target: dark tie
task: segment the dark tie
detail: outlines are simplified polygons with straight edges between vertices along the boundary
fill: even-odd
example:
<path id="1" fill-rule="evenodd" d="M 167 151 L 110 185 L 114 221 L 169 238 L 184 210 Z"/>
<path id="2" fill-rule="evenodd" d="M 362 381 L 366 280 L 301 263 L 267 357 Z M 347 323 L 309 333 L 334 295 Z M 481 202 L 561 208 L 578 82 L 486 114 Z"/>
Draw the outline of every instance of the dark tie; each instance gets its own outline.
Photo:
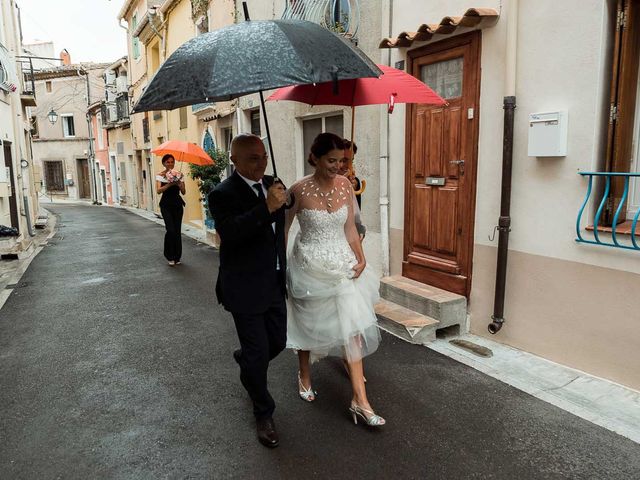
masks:
<path id="1" fill-rule="evenodd" d="M 260 183 L 255 183 L 254 185 L 253 183 L 253 188 L 257 190 L 258 196 L 259 197 L 261 201 L 265 202 L 266 200 L 262 186 L 262 184 Z"/>

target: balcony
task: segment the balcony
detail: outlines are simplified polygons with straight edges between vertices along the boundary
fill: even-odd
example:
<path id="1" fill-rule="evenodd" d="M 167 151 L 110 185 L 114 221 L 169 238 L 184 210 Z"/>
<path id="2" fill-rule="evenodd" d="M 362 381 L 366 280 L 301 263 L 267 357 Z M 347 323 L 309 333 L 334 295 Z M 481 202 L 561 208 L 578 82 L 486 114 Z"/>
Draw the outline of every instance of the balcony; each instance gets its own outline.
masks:
<path id="1" fill-rule="evenodd" d="M 359 0 L 288 0 L 282 19 L 294 19 L 310 21 L 352 40 L 357 42 L 357 35 L 360 18 L 360 9 Z"/>
<path id="2" fill-rule="evenodd" d="M 635 207 L 634 210 L 628 211 L 631 204 L 631 191 L 636 197 L 640 197 L 640 173 L 594 172 L 580 172 L 581 176 L 588 177 L 587 191 L 576 220 L 576 242 L 615 248 L 640 251 L 640 233 L 637 228 L 640 215 L 640 207 Z M 597 205 L 593 223 L 588 225 L 583 229 L 592 232 L 587 239 L 582 230 L 582 219 L 586 208 L 590 201 Z M 593 191 L 598 189 L 604 190 L 601 197 Z M 594 178 L 599 181 L 594 182 Z"/>
<path id="3" fill-rule="evenodd" d="M 36 101 L 35 84 L 33 62 L 32 58 L 24 56 L 16 56 L 16 61 L 20 64 L 22 75 L 20 89 L 20 95 L 23 106 L 28 107 L 36 107 Z"/>

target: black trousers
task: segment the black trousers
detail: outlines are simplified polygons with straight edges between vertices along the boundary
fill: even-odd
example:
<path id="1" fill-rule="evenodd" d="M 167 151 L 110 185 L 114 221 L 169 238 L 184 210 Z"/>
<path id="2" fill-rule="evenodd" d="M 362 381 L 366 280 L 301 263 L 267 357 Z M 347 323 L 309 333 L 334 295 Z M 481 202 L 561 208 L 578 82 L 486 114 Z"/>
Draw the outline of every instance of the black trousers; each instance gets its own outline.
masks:
<path id="1" fill-rule="evenodd" d="M 267 372 L 270 360 L 276 357 L 286 346 L 286 308 L 284 292 L 275 278 L 273 301 L 267 311 L 257 314 L 251 314 L 232 312 L 241 347 L 241 354 L 238 360 L 241 372 L 240 378 L 254 405 L 254 414 L 257 419 L 265 419 L 271 417 L 275 409 L 275 403 L 267 388 Z"/>
<path id="2" fill-rule="evenodd" d="M 161 213 L 165 224 L 166 230 L 164 241 L 164 255 L 167 260 L 172 261 L 180 261 L 182 253 L 181 232 L 181 227 L 184 207 L 180 204 L 161 206 Z"/>

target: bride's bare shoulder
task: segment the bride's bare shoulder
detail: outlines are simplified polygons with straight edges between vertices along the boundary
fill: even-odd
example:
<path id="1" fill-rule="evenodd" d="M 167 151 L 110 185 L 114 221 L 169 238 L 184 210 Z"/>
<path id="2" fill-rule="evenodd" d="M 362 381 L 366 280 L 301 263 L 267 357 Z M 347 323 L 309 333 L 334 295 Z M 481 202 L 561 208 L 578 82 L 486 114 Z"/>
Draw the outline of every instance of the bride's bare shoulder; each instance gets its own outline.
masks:
<path id="1" fill-rule="evenodd" d="M 311 179 L 311 175 L 308 175 L 298 180 L 291 185 L 290 189 L 293 190 L 298 190 L 304 188 L 304 186 L 308 184 Z"/>

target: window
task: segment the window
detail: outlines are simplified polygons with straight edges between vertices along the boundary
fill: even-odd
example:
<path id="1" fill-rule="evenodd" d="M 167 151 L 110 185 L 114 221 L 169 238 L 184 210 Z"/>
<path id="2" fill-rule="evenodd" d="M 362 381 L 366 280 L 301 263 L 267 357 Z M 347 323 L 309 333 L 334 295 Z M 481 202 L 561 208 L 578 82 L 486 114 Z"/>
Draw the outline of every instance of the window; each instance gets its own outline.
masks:
<path id="1" fill-rule="evenodd" d="M 463 57 L 442 61 L 427 65 L 421 67 L 420 75 L 422 81 L 435 91 L 439 95 L 443 98 L 456 98 L 462 96 L 463 62 Z"/>
<path id="2" fill-rule="evenodd" d="M 233 137 L 232 128 L 230 127 L 226 127 L 228 128 L 223 128 L 221 129 L 221 133 L 222 141 L 224 146 L 224 150 L 228 152 L 230 151 L 231 142 Z"/>
<path id="3" fill-rule="evenodd" d="M 126 163 L 121 161 L 120 164 L 120 173 L 119 171 L 120 177 L 118 178 L 122 181 L 126 181 L 127 178 L 126 173 Z"/>
<path id="4" fill-rule="evenodd" d="M 61 116 L 63 129 L 63 133 L 64 137 L 75 137 L 75 131 L 73 114 L 63 114 Z"/>
<path id="5" fill-rule="evenodd" d="M 343 115 L 339 114 L 325 117 L 303 120 L 304 173 L 306 175 L 312 174 L 314 170 L 312 166 L 307 161 L 310 150 L 314 140 L 320 133 L 328 132 L 336 134 L 342 138 L 344 134 Z"/>
<path id="6" fill-rule="evenodd" d="M 45 84 L 47 94 L 52 92 L 52 82 L 50 81 L 46 81 Z"/>
<path id="7" fill-rule="evenodd" d="M 65 191 L 64 183 L 63 166 L 61 161 L 44 161 L 45 186 L 47 191 Z"/>
<path id="8" fill-rule="evenodd" d="M 37 117 L 33 115 L 30 119 L 31 132 L 32 138 L 38 138 L 39 136 L 38 126 Z"/>
<path id="9" fill-rule="evenodd" d="M 250 112 L 251 132 L 253 134 L 259 136 L 261 136 L 260 116 L 260 114 L 259 110 L 254 110 Z"/>
<path id="10" fill-rule="evenodd" d="M 132 40 L 132 49 L 133 57 L 137 60 L 140 56 L 140 45 L 139 38 L 137 37 L 133 37 Z M 137 19 L 137 14 L 134 14 L 132 18 L 131 32 L 134 32 L 138 24 Z"/>
<path id="11" fill-rule="evenodd" d="M 187 128 L 188 124 L 188 122 L 187 107 L 181 107 L 179 110 L 179 129 L 183 129 Z"/>

